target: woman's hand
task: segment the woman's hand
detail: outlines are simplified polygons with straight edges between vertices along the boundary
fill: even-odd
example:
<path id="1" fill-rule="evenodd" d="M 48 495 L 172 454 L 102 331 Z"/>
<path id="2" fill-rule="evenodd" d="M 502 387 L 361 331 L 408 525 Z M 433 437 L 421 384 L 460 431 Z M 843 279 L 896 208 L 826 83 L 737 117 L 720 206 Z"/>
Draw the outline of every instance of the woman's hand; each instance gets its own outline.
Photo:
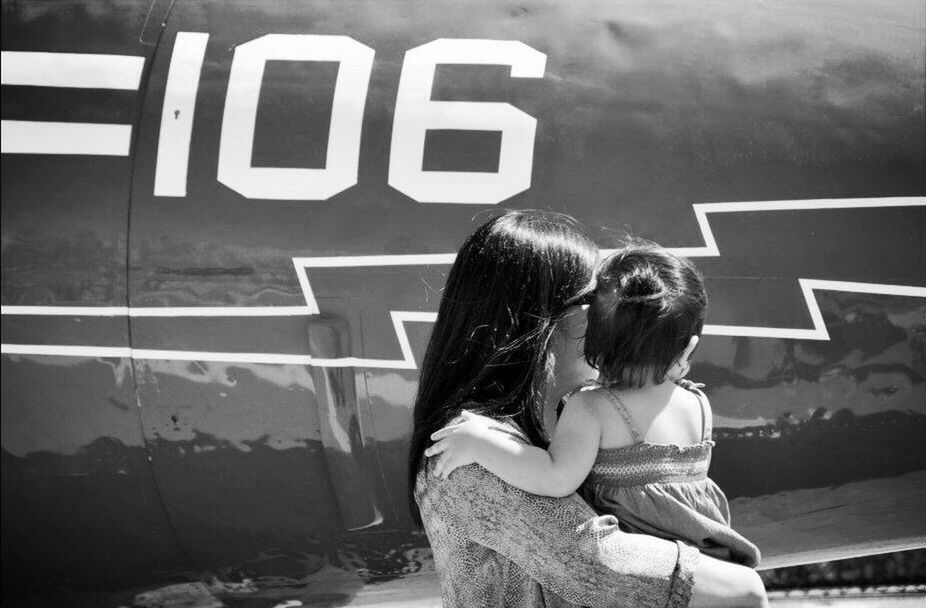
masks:
<path id="1" fill-rule="evenodd" d="M 438 430 L 430 436 L 431 440 L 436 442 L 424 451 L 426 457 L 439 456 L 433 473 L 440 478 L 447 479 L 452 471 L 459 467 L 477 462 L 484 446 L 491 444 L 493 436 L 497 442 L 499 434 L 506 435 L 506 439 L 511 439 L 502 431 L 496 430 L 499 423 L 495 420 L 465 410 L 461 412 L 462 421 Z"/>

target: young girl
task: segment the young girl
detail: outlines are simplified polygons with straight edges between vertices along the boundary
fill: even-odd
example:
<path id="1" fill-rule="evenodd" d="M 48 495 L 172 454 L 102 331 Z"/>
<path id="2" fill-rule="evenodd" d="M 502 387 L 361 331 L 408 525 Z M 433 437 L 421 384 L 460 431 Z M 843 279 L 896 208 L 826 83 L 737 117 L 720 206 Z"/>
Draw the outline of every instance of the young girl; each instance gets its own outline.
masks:
<path id="1" fill-rule="evenodd" d="M 690 262 L 653 244 L 634 242 L 604 261 L 597 275 L 597 285 L 589 309 L 584 356 L 600 373 L 597 385 L 574 392 L 567 400 L 548 450 L 515 441 L 492 420 L 464 411 L 462 422 L 432 434 L 435 443 L 424 453 L 428 456 L 440 455 L 434 473 L 445 478 L 457 467 L 476 462 L 514 487 L 539 495 L 564 497 L 582 487 L 581 494 L 599 512 L 615 514 L 624 530 L 686 541 L 711 556 L 755 567 L 761 558 L 757 547 L 731 528 L 727 499 L 707 474 L 711 455 L 711 409 L 699 386 L 684 379 L 702 330 L 707 300 L 701 276 Z"/>

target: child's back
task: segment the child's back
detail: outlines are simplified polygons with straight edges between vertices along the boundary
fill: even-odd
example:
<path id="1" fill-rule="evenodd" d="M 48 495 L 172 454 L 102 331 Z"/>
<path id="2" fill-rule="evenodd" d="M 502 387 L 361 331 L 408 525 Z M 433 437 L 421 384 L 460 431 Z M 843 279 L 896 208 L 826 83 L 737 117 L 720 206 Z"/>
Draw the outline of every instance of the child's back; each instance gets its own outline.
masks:
<path id="1" fill-rule="evenodd" d="M 668 382 L 638 390 L 621 391 L 608 388 L 600 388 L 580 393 L 577 398 L 592 401 L 602 431 L 600 445 L 595 463 L 581 490 L 583 497 L 601 513 L 611 513 L 617 517 L 623 529 L 686 542 L 713 556 L 755 567 L 761 559 L 758 548 L 731 528 L 728 503 L 721 490 L 707 475 L 712 450 L 710 412 L 706 397 L 690 382 L 682 380 L 677 383 Z"/>
<path id="2" fill-rule="evenodd" d="M 586 398 L 594 398 L 602 432 L 600 448 L 618 448 L 631 445 L 643 439 L 650 443 L 660 444 L 689 445 L 701 442 L 705 425 L 705 412 L 698 394 L 686 387 L 682 383 L 667 382 L 642 389 L 600 389 L 582 392 Z M 633 436 L 636 431 L 640 438 Z"/>

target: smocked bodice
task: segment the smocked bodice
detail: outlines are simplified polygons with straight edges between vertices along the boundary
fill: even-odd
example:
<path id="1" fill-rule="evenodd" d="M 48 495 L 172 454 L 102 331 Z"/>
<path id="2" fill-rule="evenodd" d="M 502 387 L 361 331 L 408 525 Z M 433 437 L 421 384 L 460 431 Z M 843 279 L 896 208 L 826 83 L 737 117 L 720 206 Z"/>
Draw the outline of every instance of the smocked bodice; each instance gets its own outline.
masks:
<path id="1" fill-rule="evenodd" d="M 697 444 L 682 447 L 674 445 L 654 444 L 642 441 L 626 447 L 600 449 L 593 467 L 588 478 L 588 482 L 617 487 L 626 487 L 642 485 L 649 483 L 674 483 L 703 480 L 707 477 L 714 441 L 706 440 Z"/>
<path id="2" fill-rule="evenodd" d="M 712 448 L 710 415 L 706 399 L 696 385 L 687 382 L 679 384 L 697 395 L 703 416 L 702 441 L 688 446 L 656 444 L 645 441 L 619 395 L 607 388 L 600 389 L 602 396 L 609 400 L 624 419 L 635 443 L 624 447 L 599 449 L 594 465 L 581 490 L 583 496 L 598 512 L 614 514 L 625 530 L 685 541 L 712 556 L 753 566 L 757 565 L 760 557 L 758 548 L 731 528 L 728 502 L 722 491 L 708 476 Z"/>

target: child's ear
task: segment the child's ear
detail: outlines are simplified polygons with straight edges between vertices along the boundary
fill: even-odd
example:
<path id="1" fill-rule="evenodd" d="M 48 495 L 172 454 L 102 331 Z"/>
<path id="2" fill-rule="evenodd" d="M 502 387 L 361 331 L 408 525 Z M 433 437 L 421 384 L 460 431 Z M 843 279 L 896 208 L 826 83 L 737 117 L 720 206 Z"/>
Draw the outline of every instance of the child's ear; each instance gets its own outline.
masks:
<path id="1" fill-rule="evenodd" d="M 680 356 L 679 360 L 687 363 L 697 346 L 699 342 L 699 335 L 692 335 L 687 345 Z"/>

